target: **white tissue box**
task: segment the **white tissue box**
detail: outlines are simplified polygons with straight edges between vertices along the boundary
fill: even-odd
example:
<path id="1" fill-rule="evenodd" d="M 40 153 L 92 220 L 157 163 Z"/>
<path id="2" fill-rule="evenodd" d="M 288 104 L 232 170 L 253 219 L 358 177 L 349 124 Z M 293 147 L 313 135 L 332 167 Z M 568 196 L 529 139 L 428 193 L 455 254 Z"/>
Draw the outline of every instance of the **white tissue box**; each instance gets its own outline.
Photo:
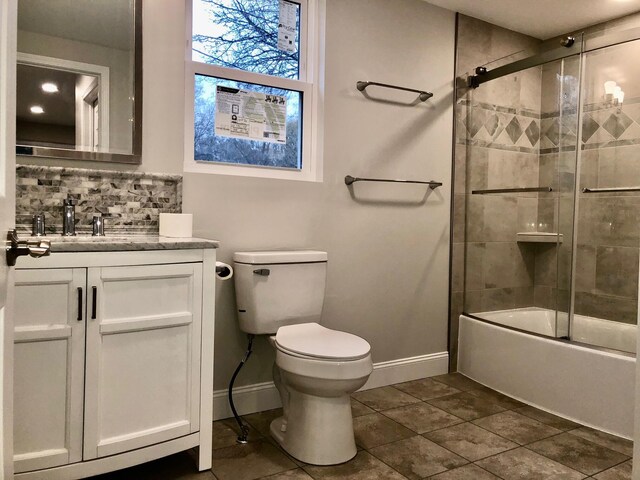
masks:
<path id="1" fill-rule="evenodd" d="M 165 237 L 184 238 L 188 238 L 192 237 L 192 230 L 193 218 L 192 214 L 160 213 L 159 220 L 159 235 Z"/>

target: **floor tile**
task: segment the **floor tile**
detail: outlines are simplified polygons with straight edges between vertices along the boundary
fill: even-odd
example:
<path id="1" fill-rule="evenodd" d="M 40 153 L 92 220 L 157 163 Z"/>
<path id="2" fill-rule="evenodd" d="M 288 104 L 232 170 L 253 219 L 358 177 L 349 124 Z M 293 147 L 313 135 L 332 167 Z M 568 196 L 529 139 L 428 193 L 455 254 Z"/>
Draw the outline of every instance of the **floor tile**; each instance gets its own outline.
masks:
<path id="1" fill-rule="evenodd" d="M 437 407 L 465 420 L 471 420 L 483 417 L 505 411 L 505 409 L 477 396 L 467 392 L 461 393 L 430 400 L 427 402 Z"/>
<path id="2" fill-rule="evenodd" d="M 466 423 L 424 434 L 424 436 L 442 446 L 471 461 L 475 461 L 510 449 L 517 448 L 518 444 L 514 443 L 471 423 Z"/>
<path id="3" fill-rule="evenodd" d="M 415 435 L 415 432 L 378 413 L 358 417 L 354 419 L 354 430 L 356 443 L 366 449 L 393 442 L 401 439 L 410 437 Z"/>
<path id="4" fill-rule="evenodd" d="M 418 480 L 468 463 L 466 460 L 429 440 L 421 436 L 417 436 L 371 449 L 372 454 L 411 480 Z"/>
<path id="5" fill-rule="evenodd" d="M 388 386 L 360 392 L 353 394 L 353 398 L 362 403 L 375 410 L 383 410 L 408 405 L 414 403 L 421 401 L 420 400 L 401 391 L 391 386 Z"/>
<path id="6" fill-rule="evenodd" d="M 351 397 L 351 403 L 352 415 L 354 418 L 358 416 L 374 413 L 375 411 L 358 401 Z"/>
<path id="7" fill-rule="evenodd" d="M 464 422 L 461 419 L 429 404 L 421 402 L 407 406 L 383 411 L 382 414 L 392 419 L 417 433 L 424 433 Z"/>
<path id="8" fill-rule="evenodd" d="M 633 456 L 633 441 L 625 439 L 587 427 L 581 427 L 571 431 L 569 433 L 579 436 L 592 442 L 631 457 Z"/>
<path id="9" fill-rule="evenodd" d="M 286 471 L 286 472 L 279 473 L 265 477 L 262 477 L 258 480 L 314 480 L 303 470 L 299 468 L 298 469 Z"/>
<path id="10" fill-rule="evenodd" d="M 288 470 L 298 467 L 270 442 L 264 440 L 242 445 L 236 445 L 213 451 L 213 472 L 219 480 L 252 480 Z"/>
<path id="11" fill-rule="evenodd" d="M 628 459 L 628 457 L 620 453 L 601 446 L 577 436 L 567 433 L 559 435 L 536 442 L 527 446 L 531 450 L 588 475 L 592 475 L 616 465 Z"/>
<path id="12" fill-rule="evenodd" d="M 476 462 L 479 466 L 504 479 L 549 480 L 576 480 L 585 478 L 585 475 L 561 464 L 522 447 L 517 449 L 508 451 Z"/>
<path id="13" fill-rule="evenodd" d="M 430 377 L 431 379 L 445 384 L 455 388 L 462 391 L 466 391 L 483 386 L 478 383 L 459 373 L 452 373 L 450 374 L 440 375 L 438 376 Z"/>
<path id="14" fill-rule="evenodd" d="M 473 423 L 505 438 L 521 445 L 527 444 L 548 437 L 562 433 L 561 431 L 520 414 L 510 411 L 508 411 L 472 421 Z"/>
<path id="15" fill-rule="evenodd" d="M 213 449 L 221 448 L 236 445 L 238 436 L 240 430 L 234 418 L 227 419 L 213 422 Z M 248 441 L 254 441 L 262 438 L 262 435 L 256 431 L 246 420 L 245 423 L 249 429 Z"/>
<path id="16" fill-rule="evenodd" d="M 502 480 L 494 475 L 476 465 L 470 464 L 429 477 L 429 480 Z"/>
<path id="17" fill-rule="evenodd" d="M 525 406 L 526 405 L 519 401 L 493 390 L 486 387 L 469 390 L 470 394 L 471 393 L 490 402 L 500 406 L 506 409 L 513 409 Z"/>
<path id="18" fill-rule="evenodd" d="M 393 386 L 396 388 L 423 401 L 434 398 L 460 393 L 460 390 L 443 383 L 435 381 L 430 378 L 426 378 L 420 380 L 412 381 L 398 384 Z"/>
<path id="19" fill-rule="evenodd" d="M 527 406 L 515 409 L 516 412 L 534 419 L 542 423 L 564 431 L 571 430 L 580 427 L 580 425 L 571 421 L 544 411 L 531 406 Z"/>
<path id="20" fill-rule="evenodd" d="M 360 451 L 352 461 L 334 466 L 305 466 L 304 469 L 314 480 L 407 480 L 405 477 L 366 451 Z"/>
<path id="21" fill-rule="evenodd" d="M 266 437 L 270 435 L 270 425 L 273 420 L 282 416 L 282 408 L 277 408 L 279 409 L 274 409 L 243 416 L 243 419 L 262 435 Z"/>
<path id="22" fill-rule="evenodd" d="M 623 463 L 598 474 L 592 477 L 598 480 L 632 480 L 632 461 L 628 461 Z"/>

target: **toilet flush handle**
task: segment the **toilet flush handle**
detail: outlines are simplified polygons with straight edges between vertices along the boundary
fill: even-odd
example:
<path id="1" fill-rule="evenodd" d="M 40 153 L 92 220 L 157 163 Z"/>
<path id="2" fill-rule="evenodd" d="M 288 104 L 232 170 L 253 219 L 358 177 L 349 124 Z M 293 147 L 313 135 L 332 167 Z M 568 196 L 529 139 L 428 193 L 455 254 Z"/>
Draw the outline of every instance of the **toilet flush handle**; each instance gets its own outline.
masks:
<path id="1" fill-rule="evenodd" d="M 253 273 L 258 275 L 265 276 L 269 276 L 270 274 L 270 270 L 265 268 L 261 268 L 263 269 L 257 269 L 253 271 Z"/>

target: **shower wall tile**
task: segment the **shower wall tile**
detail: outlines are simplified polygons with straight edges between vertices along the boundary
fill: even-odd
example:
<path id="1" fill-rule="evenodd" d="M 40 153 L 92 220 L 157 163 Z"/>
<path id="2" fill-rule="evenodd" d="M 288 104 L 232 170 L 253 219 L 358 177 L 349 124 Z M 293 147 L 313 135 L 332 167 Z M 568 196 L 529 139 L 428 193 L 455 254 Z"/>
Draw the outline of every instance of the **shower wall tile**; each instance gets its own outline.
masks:
<path id="1" fill-rule="evenodd" d="M 597 293 L 637 299 L 638 293 L 638 273 L 639 249 L 628 247 L 616 247 L 598 246 L 596 250 L 596 271 L 595 284 Z"/>
<path id="2" fill-rule="evenodd" d="M 539 285 L 537 283 L 534 287 L 534 306 L 541 308 L 552 309 L 556 309 L 557 304 L 556 299 L 556 289 L 550 286 Z"/>
<path id="3" fill-rule="evenodd" d="M 467 189 L 459 191 L 469 193 L 473 190 L 485 189 L 488 188 L 488 158 L 490 149 L 482 147 L 468 146 L 466 151 L 467 157 L 466 164 L 467 170 L 466 183 Z"/>
<path id="4" fill-rule="evenodd" d="M 554 244 L 541 244 L 536 247 L 535 262 L 535 285 L 540 286 L 557 287 L 558 281 L 557 271 L 558 249 Z"/>
<path id="5" fill-rule="evenodd" d="M 456 144 L 455 148 L 454 157 L 454 192 L 465 192 L 466 190 L 467 152 L 467 145 Z"/>
<path id="6" fill-rule="evenodd" d="M 465 291 L 480 290 L 485 287 L 484 272 L 485 243 L 466 243 L 466 254 L 465 263 L 466 267 L 465 272 Z"/>
<path id="7" fill-rule="evenodd" d="M 452 243 L 465 242 L 465 210 L 466 196 L 463 194 L 459 194 L 455 193 L 453 200 L 453 219 L 452 217 L 453 227 L 452 229 L 453 233 Z"/>
<path id="8" fill-rule="evenodd" d="M 635 145 L 613 148 L 608 148 L 597 150 L 598 154 L 597 187 L 620 187 L 634 185 L 640 185 L 640 145 Z"/>
<path id="9" fill-rule="evenodd" d="M 480 198 L 483 204 L 483 221 L 482 240 L 490 242 L 507 242 L 512 241 L 516 238 L 518 213 L 517 198 L 509 196 L 499 196 L 485 195 Z"/>
<path id="10" fill-rule="evenodd" d="M 616 246 L 639 247 L 640 231 L 640 197 L 617 197 L 585 195 L 580 198 L 578 226 L 578 243 L 583 244 Z"/>
<path id="11" fill-rule="evenodd" d="M 572 252 L 573 247 L 570 239 L 558 247 L 558 271 L 557 280 L 559 289 L 569 290 L 571 286 Z"/>
<path id="12" fill-rule="evenodd" d="M 485 245 L 483 268 L 484 274 L 484 288 L 487 289 L 513 287 L 526 287 L 534 285 L 534 263 L 535 261 L 533 253 L 530 249 L 515 242 L 506 243 L 498 242 L 490 242 Z"/>
<path id="13" fill-rule="evenodd" d="M 536 231 L 538 226 L 536 226 L 538 215 L 538 200 L 535 198 L 518 198 L 517 201 L 518 214 L 517 231 L 520 232 Z"/>
<path id="14" fill-rule="evenodd" d="M 537 154 L 515 152 L 496 149 L 489 149 L 488 154 L 488 179 L 487 184 L 488 188 L 512 188 L 522 186 L 537 186 L 539 174 L 538 167 L 538 158 Z"/>
<path id="15" fill-rule="evenodd" d="M 451 274 L 452 278 L 451 285 L 452 291 L 457 292 L 462 292 L 464 288 L 464 271 L 465 255 L 464 251 L 465 247 L 465 243 L 454 243 L 452 246 L 452 261 Z"/>
<path id="16" fill-rule="evenodd" d="M 596 271 L 596 247 L 591 245 L 578 244 L 576 252 L 576 258 L 575 287 L 576 291 L 587 292 L 595 292 L 596 284 L 595 285 Z"/>
<path id="17" fill-rule="evenodd" d="M 468 303 L 469 307 L 469 313 L 510 309 L 531 306 L 533 299 L 533 294 L 534 286 L 528 287 L 517 287 L 501 288 L 485 289 L 479 292 L 472 292 L 473 301 Z"/>
<path id="18" fill-rule="evenodd" d="M 537 205 L 537 223 L 536 230 L 542 232 L 558 232 L 557 213 L 558 209 L 557 205 L 559 200 L 556 198 L 539 198 Z"/>
<path id="19" fill-rule="evenodd" d="M 625 323 L 634 324 L 637 322 L 637 300 L 621 297 L 617 297 L 576 291 L 575 296 L 575 312 L 576 314 L 611 320 Z"/>

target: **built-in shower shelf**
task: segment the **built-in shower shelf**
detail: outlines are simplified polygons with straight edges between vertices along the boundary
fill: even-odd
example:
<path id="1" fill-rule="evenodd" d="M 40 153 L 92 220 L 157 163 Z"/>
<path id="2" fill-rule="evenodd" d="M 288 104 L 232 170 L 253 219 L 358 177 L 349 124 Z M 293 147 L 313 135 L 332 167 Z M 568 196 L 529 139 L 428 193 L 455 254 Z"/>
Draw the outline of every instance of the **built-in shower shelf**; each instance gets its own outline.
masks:
<path id="1" fill-rule="evenodd" d="M 563 243 L 563 234 L 552 232 L 517 232 L 517 242 L 542 243 Z"/>

